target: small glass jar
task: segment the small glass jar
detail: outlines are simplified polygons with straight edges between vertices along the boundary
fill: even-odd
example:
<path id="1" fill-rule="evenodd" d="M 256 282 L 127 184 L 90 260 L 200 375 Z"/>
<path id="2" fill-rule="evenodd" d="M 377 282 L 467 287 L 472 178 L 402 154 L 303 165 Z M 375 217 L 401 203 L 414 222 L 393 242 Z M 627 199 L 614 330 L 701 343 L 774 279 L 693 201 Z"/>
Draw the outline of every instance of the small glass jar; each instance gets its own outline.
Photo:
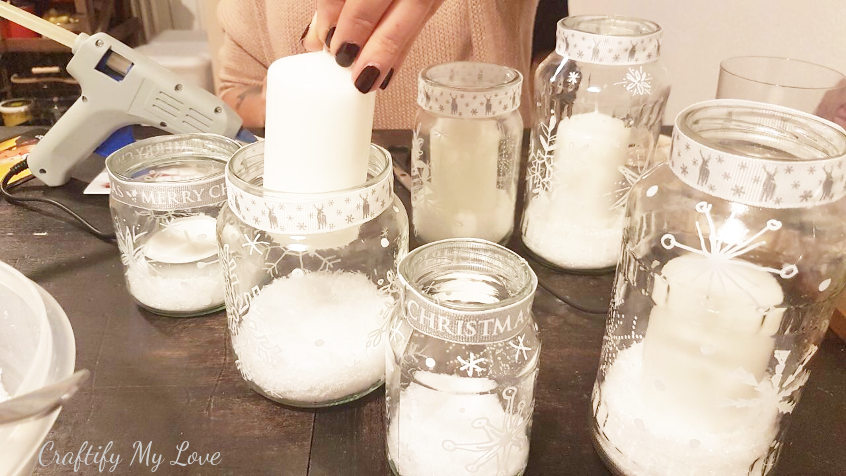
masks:
<path id="1" fill-rule="evenodd" d="M 413 135 L 411 159 L 412 191 L 412 211 L 415 237 L 424 243 L 449 238 L 479 238 L 501 243 L 508 241 L 513 229 L 520 155 L 523 131 L 523 123 L 519 110 L 523 75 L 511 68 L 492 64 L 468 62 L 454 62 L 429 67 L 420 73 L 418 87 L 418 111 Z"/>
<path id="2" fill-rule="evenodd" d="M 428 244 L 414 250 L 400 263 L 399 272 L 402 300 L 396 310 L 389 335 L 390 345 L 387 362 L 387 449 L 393 473 L 404 476 L 429 475 L 522 475 L 527 463 L 540 345 L 538 330 L 531 311 L 537 279 L 527 262 L 513 252 L 499 245 L 478 239 L 451 239 Z"/>
<path id="3" fill-rule="evenodd" d="M 365 395 L 383 383 L 385 370 L 384 337 L 396 297 L 396 265 L 408 251 L 408 219 L 403 205 L 393 193 L 392 161 L 388 151 L 372 145 L 367 181 L 357 188 L 321 193 L 285 193 L 263 188 L 264 142 L 257 142 L 243 148 L 231 158 L 226 171 L 228 200 L 218 220 L 218 238 L 225 275 L 228 325 L 238 370 L 254 390 L 272 400 L 297 407 L 318 407 L 344 403 Z"/>
<path id="4" fill-rule="evenodd" d="M 598 451 L 617 474 L 758 475 L 769 473 L 777 460 L 789 419 L 809 374 L 808 364 L 825 333 L 835 305 L 834 299 L 846 285 L 846 224 L 842 218 L 846 212 L 846 133 L 835 124 L 799 111 L 761 103 L 719 99 L 693 105 L 678 115 L 670 160 L 651 170 L 631 191 L 623 249 L 605 334 L 599 371 L 593 393 L 593 435 Z"/>
<path id="5" fill-rule="evenodd" d="M 528 250 L 543 262 L 555 268 L 577 271 L 594 271 L 612 269 L 619 257 L 625 205 L 631 186 L 650 166 L 670 88 L 666 70 L 659 60 L 661 28 L 653 22 L 634 18 L 602 16 L 574 16 L 559 20 L 556 49 L 538 67 L 535 78 L 536 120 L 531 134 L 525 205 L 522 221 L 522 239 Z"/>
<path id="6" fill-rule="evenodd" d="M 227 161 L 240 147 L 239 143 L 225 137 L 212 134 L 186 134 L 155 137 L 139 141 L 119 149 L 105 160 L 110 182 L 110 207 L 128 290 L 140 306 L 154 313 L 171 316 L 197 316 L 222 309 L 224 302 L 224 282 L 219 264 L 215 230 L 216 219 L 221 206 L 226 200 L 224 169 Z"/>

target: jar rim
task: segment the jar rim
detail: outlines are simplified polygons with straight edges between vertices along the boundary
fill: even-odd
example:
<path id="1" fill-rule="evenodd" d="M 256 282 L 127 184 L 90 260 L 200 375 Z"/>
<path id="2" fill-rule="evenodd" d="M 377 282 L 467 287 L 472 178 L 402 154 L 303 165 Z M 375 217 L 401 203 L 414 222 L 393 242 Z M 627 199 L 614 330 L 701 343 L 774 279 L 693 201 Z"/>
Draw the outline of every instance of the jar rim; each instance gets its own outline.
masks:
<path id="1" fill-rule="evenodd" d="M 813 62 L 795 58 L 772 56 L 751 55 L 749 56 L 737 56 L 724 59 L 720 63 L 720 71 L 737 78 L 766 85 L 789 89 L 808 90 L 846 89 L 846 84 L 839 85 L 840 81 L 846 80 L 846 75 L 833 68 Z M 832 81 L 829 85 L 809 86 L 794 84 L 780 84 L 769 79 L 745 73 L 750 70 L 756 72 L 761 70 L 760 65 L 756 65 L 745 71 L 738 70 L 743 64 L 752 62 L 775 62 L 782 63 L 785 67 L 797 65 L 808 69 L 807 73 L 814 71 L 828 75 Z M 807 77 L 807 74 L 802 77 Z"/>
<path id="2" fill-rule="evenodd" d="M 263 183 L 258 184 L 252 182 L 260 177 L 263 181 L 264 140 L 244 146 L 234 153 L 226 166 L 226 176 L 228 183 L 251 195 L 260 196 L 286 201 L 314 201 L 341 194 L 348 194 L 364 188 L 372 187 L 385 180 L 387 175 L 392 173 L 392 161 L 390 153 L 384 148 L 376 144 L 370 144 L 370 164 L 367 181 L 359 185 L 342 189 L 323 192 L 285 192 L 264 188 Z M 237 168 L 246 160 L 261 158 L 260 170 L 256 167 L 250 170 L 254 172 L 259 172 L 252 180 L 241 176 L 247 169 L 240 172 Z M 372 167 L 375 159 L 376 168 Z M 250 167 L 245 162 L 244 167 Z"/>
<path id="3" fill-rule="evenodd" d="M 240 143 L 227 137 L 211 133 L 190 133 L 182 134 L 157 136 L 140 140 L 130 144 L 110 154 L 105 161 L 105 165 L 110 175 L 117 180 L 128 183 L 146 184 L 151 182 L 140 180 L 127 172 L 137 170 L 131 166 L 146 163 L 152 163 L 191 154 L 191 146 L 196 145 L 195 153 L 204 155 L 204 159 L 226 164 L 230 157 L 242 147 Z M 150 147 L 158 144 L 182 144 L 186 146 L 186 150 L 147 157 L 133 157 L 134 154 L 139 153 L 146 147 Z M 214 178 L 223 176 L 225 167 L 204 174 L 182 179 L 158 183 L 162 185 L 188 185 L 207 181 Z"/>
<path id="4" fill-rule="evenodd" d="M 784 154 L 763 155 L 752 158 L 758 158 L 800 163 L 818 161 L 825 158 L 840 157 L 846 155 L 846 130 L 835 123 L 815 115 L 783 106 L 754 101 L 733 99 L 716 99 L 696 103 L 679 112 L 674 123 L 680 133 L 701 144 L 721 152 L 731 154 L 738 154 L 738 151 L 705 136 L 702 129 L 696 127 L 699 120 L 706 119 L 709 113 L 720 112 L 719 118 L 723 118 L 722 125 L 728 125 L 728 120 L 737 121 L 744 117 L 754 120 L 756 125 L 773 131 L 776 124 L 786 129 L 788 125 L 793 128 L 787 132 L 792 139 L 804 139 L 836 149 L 832 152 L 820 151 L 825 157 L 797 157 Z"/>
<path id="5" fill-rule="evenodd" d="M 531 298 L 536 290 L 538 281 L 535 273 L 527 261 L 515 252 L 503 246 L 483 239 L 467 238 L 454 238 L 432 242 L 421 246 L 411 251 L 403 257 L 398 266 L 398 272 L 400 281 L 432 304 L 453 311 L 466 312 L 487 312 L 519 303 Z M 479 251 L 497 253 L 521 272 L 522 285 L 509 297 L 490 304 L 481 303 L 465 304 L 440 301 L 430 296 L 429 291 L 419 283 L 417 279 L 409 279 L 411 263 L 422 254 L 429 252 L 436 252 L 441 249 L 447 249 L 462 246 Z M 466 262 L 454 264 L 467 264 Z"/>
<path id="6" fill-rule="evenodd" d="M 419 73 L 421 87 L 425 86 L 435 87 L 447 90 L 452 90 L 464 92 L 487 92 L 515 87 L 518 87 L 522 82 L 523 78 L 521 72 L 515 69 L 507 66 L 489 63 L 466 61 L 456 61 L 454 62 L 444 63 L 428 66 Z M 450 84 L 438 78 L 434 77 L 435 74 L 451 68 L 449 67 L 475 68 L 479 70 L 485 69 L 492 70 L 497 70 L 503 74 L 503 80 L 499 82 L 485 86 L 473 85 Z"/>
<path id="7" fill-rule="evenodd" d="M 560 28 L 578 31 L 584 33 L 595 35 L 611 37 L 634 38 L 651 36 L 662 32 L 662 28 L 656 22 L 642 18 L 626 16 L 606 15 L 577 15 L 565 17 L 559 20 L 558 24 Z M 641 27 L 640 31 L 632 31 L 628 33 L 621 31 L 608 32 L 598 31 L 598 26 L 608 26 L 608 23 L 617 28 L 623 28 L 630 25 L 630 28 Z M 593 26 L 595 28 L 584 28 L 586 24 Z"/>

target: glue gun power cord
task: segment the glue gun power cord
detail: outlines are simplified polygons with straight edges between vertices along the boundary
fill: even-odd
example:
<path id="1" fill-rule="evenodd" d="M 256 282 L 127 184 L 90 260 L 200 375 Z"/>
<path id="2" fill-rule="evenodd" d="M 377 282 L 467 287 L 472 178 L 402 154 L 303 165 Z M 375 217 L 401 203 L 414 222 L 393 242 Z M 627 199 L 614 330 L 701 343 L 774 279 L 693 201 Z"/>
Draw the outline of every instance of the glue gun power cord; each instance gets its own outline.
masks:
<path id="1" fill-rule="evenodd" d="M 0 182 L 0 193 L 9 203 L 18 204 L 25 202 L 36 202 L 45 203 L 57 207 L 69 215 L 83 226 L 85 230 L 100 239 L 106 241 L 110 241 L 115 239 L 115 234 L 103 232 L 94 226 L 84 218 L 65 205 L 57 201 L 50 199 L 35 197 L 25 197 L 11 195 L 14 188 L 34 178 L 33 176 L 26 177 L 10 184 L 11 179 L 17 175 L 27 170 L 28 166 L 26 160 L 24 160 L 12 166 L 12 167 Z"/>

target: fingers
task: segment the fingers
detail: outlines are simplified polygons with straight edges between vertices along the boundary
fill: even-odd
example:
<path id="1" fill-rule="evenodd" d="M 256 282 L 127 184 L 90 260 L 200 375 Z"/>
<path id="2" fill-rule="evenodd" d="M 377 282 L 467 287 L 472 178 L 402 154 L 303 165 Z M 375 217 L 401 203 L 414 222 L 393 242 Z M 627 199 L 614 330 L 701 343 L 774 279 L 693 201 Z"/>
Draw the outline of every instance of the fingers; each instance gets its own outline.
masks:
<path id="1" fill-rule="evenodd" d="M 400 0 L 391 4 L 366 42 L 352 68 L 352 73 L 356 88 L 364 94 L 378 87 L 387 88 L 394 70 L 398 68 L 420 31 L 442 1 L 429 2 L 414 0 Z"/>
<path id="2" fill-rule="evenodd" d="M 317 51 L 330 44 L 339 18 L 342 10 L 346 2 L 343 0 L 317 0 L 316 5 L 316 11 L 303 42 L 304 47 L 310 51 Z"/>
<path id="3" fill-rule="evenodd" d="M 330 50 L 334 54 L 339 65 L 345 67 L 352 65 L 362 48 L 371 36 L 385 13 L 394 0 L 347 0 L 340 14 Z"/>

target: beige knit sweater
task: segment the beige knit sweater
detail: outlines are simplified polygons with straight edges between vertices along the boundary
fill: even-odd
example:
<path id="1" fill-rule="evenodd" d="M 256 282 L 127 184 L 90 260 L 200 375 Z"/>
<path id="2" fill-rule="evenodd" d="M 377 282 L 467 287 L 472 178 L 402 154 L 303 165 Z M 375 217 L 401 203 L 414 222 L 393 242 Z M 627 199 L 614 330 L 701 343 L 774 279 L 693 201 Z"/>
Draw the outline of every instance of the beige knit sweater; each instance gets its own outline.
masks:
<path id="1" fill-rule="evenodd" d="M 389 88 L 378 93 L 374 129 L 406 129 L 412 127 L 416 109 L 417 75 L 426 66 L 455 60 L 469 60 L 501 64 L 516 68 L 525 76 L 521 109 L 525 122 L 529 120 L 531 79 L 528 75 L 531 58 L 531 35 L 538 0 L 446 0 L 424 28 L 411 49 L 402 67 L 396 71 Z M 225 34 L 220 56 L 221 95 L 229 89 L 245 85 L 262 85 L 268 66 L 276 59 L 288 55 L 305 52 L 298 39 L 314 14 L 314 0 L 222 0 L 219 6 L 218 15 Z"/>

